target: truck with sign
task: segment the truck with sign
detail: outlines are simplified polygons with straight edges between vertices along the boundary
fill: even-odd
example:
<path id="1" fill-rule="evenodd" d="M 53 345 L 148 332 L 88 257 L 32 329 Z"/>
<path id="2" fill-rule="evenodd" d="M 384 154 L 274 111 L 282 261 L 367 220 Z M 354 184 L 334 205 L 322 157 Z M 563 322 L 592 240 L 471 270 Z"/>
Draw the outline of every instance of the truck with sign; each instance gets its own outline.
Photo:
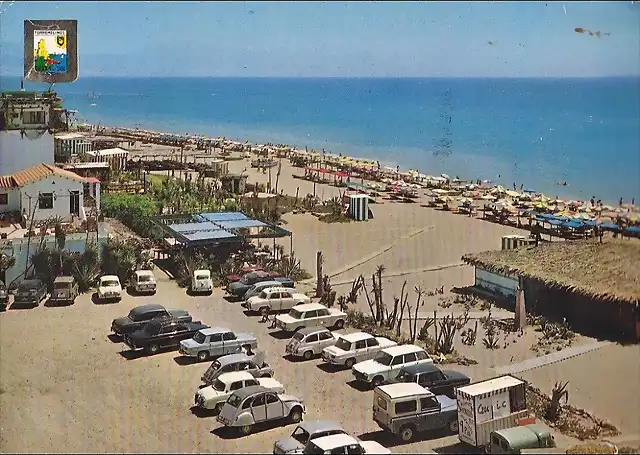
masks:
<path id="1" fill-rule="evenodd" d="M 462 442 L 486 451 L 490 451 L 490 434 L 495 431 L 519 426 L 529 415 L 526 405 L 526 382 L 509 375 L 506 375 L 455 389 L 458 409 L 458 430 L 459 438 Z"/>

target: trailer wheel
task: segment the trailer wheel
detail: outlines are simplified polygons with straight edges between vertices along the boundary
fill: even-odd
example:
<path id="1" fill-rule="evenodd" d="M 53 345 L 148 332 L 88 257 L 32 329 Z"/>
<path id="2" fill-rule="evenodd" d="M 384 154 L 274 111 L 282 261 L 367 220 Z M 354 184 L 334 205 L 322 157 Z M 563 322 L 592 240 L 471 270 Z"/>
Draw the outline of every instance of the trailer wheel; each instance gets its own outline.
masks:
<path id="1" fill-rule="evenodd" d="M 451 433 L 456 434 L 457 434 L 459 430 L 459 427 L 458 420 L 456 419 L 451 421 L 448 424 L 448 428 Z"/>
<path id="2" fill-rule="evenodd" d="M 400 428 L 400 430 L 399 435 L 402 441 L 406 442 L 410 442 L 414 438 L 415 434 L 415 427 L 412 425 L 405 425 Z"/>

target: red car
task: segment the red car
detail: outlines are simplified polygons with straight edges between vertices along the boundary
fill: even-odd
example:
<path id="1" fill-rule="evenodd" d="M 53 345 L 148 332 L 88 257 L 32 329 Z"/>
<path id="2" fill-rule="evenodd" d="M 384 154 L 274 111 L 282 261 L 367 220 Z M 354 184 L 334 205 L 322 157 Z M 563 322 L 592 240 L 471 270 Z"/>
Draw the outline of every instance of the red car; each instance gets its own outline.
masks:
<path id="1" fill-rule="evenodd" d="M 250 265 L 242 268 L 240 274 L 231 274 L 226 277 L 229 283 L 235 282 L 240 280 L 243 275 L 256 271 L 263 271 L 262 267 L 258 265 Z M 280 275 L 275 272 L 266 272 L 271 276 L 276 277 Z"/>

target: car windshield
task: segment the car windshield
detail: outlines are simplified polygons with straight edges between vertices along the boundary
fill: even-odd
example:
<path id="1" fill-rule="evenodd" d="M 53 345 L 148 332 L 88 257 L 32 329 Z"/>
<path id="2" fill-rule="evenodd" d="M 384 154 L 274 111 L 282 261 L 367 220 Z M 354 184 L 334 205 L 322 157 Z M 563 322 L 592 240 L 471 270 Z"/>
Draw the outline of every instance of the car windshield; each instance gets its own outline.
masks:
<path id="1" fill-rule="evenodd" d="M 115 287 L 119 285 L 119 282 L 116 280 L 105 280 L 101 281 L 101 286 L 104 287 Z"/>
<path id="2" fill-rule="evenodd" d="M 226 388 L 226 384 L 219 379 L 218 379 L 214 382 L 213 387 L 216 391 L 223 392 L 224 392 Z"/>
<path id="3" fill-rule="evenodd" d="M 304 445 L 306 445 L 308 442 L 310 438 L 310 434 L 304 429 L 302 427 L 298 427 L 292 434 L 292 438 Z"/>
<path id="4" fill-rule="evenodd" d="M 139 275 L 138 277 L 138 281 L 141 282 L 148 282 L 152 281 L 152 277 L 149 275 Z"/>
<path id="5" fill-rule="evenodd" d="M 376 356 L 374 360 L 378 363 L 379 363 L 385 366 L 389 366 L 393 358 L 394 357 L 389 354 L 384 352 L 381 352 Z"/>
<path id="6" fill-rule="evenodd" d="M 305 335 L 299 332 L 297 332 L 292 336 L 292 340 L 293 339 L 300 342 L 304 339 Z"/>
<path id="7" fill-rule="evenodd" d="M 264 291 L 262 291 L 259 295 L 260 298 L 263 299 L 267 299 L 267 293 Z"/>
<path id="8" fill-rule="evenodd" d="M 295 319 L 302 319 L 302 314 L 299 310 L 293 309 L 289 311 L 289 316 Z"/>
<path id="9" fill-rule="evenodd" d="M 195 276 L 196 280 L 205 280 L 209 278 L 209 276 L 204 274 L 199 274 Z"/>
<path id="10" fill-rule="evenodd" d="M 241 399 L 238 395 L 234 394 L 232 395 L 231 395 L 227 401 L 228 404 L 233 407 L 236 408 L 239 406 L 242 400 Z"/>
<path id="11" fill-rule="evenodd" d="M 336 343 L 335 346 L 340 349 L 345 351 L 349 351 L 351 348 L 351 343 L 343 338 L 341 336 Z"/>
<path id="12" fill-rule="evenodd" d="M 194 335 L 193 340 L 196 342 L 200 344 L 204 343 L 206 338 L 206 337 L 202 332 L 198 332 Z"/>
<path id="13" fill-rule="evenodd" d="M 136 321 L 139 319 L 139 315 L 134 311 L 136 310 L 131 310 L 129 314 L 128 313 L 128 318 L 133 321 L 135 322 Z"/>
<path id="14" fill-rule="evenodd" d="M 317 455 L 324 454 L 324 451 L 314 443 L 310 442 L 306 446 L 303 452 L 303 454 L 313 455 Z"/>
<path id="15" fill-rule="evenodd" d="M 143 331 L 149 335 L 153 335 L 157 334 L 160 330 L 161 326 L 161 324 L 157 322 L 152 321 L 148 323 L 144 327 Z"/>

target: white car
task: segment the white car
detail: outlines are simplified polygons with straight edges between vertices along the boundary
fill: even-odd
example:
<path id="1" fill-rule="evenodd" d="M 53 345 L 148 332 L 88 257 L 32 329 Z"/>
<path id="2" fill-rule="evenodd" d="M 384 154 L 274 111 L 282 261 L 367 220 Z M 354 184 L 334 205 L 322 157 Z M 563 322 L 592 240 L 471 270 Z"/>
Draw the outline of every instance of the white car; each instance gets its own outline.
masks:
<path id="1" fill-rule="evenodd" d="M 294 306 L 287 315 L 276 315 L 276 326 L 286 332 L 294 332 L 302 328 L 307 327 L 321 326 L 326 327 L 332 327 L 340 331 L 344 326 L 348 315 L 336 308 L 328 308 L 321 304 L 313 303 Z"/>
<path id="2" fill-rule="evenodd" d="M 251 297 L 259 295 L 263 290 L 272 287 L 282 287 L 282 283 L 278 281 L 272 280 L 268 280 L 270 281 L 265 281 L 256 283 L 249 288 L 246 292 L 243 297 L 245 301 Z M 293 292 L 296 292 L 295 289 L 288 288 Z"/>
<path id="3" fill-rule="evenodd" d="M 135 271 L 133 279 L 133 290 L 137 293 L 149 293 L 154 294 L 157 288 L 157 284 L 153 272 L 150 270 L 139 270 Z"/>
<path id="4" fill-rule="evenodd" d="M 120 281 L 118 277 L 114 275 L 105 275 L 100 278 L 98 286 L 98 299 L 102 301 L 107 300 L 120 300 L 122 297 L 122 287 Z"/>
<path id="5" fill-rule="evenodd" d="M 309 304 L 312 300 L 304 294 L 296 292 L 290 288 L 278 287 L 265 288 L 259 295 L 248 298 L 242 305 L 250 311 L 262 313 L 263 314 L 273 312 L 288 311 L 297 305 Z"/>
<path id="6" fill-rule="evenodd" d="M 222 374 L 214 381 L 213 385 L 206 386 L 198 390 L 195 395 L 195 406 L 201 409 L 219 411 L 227 400 L 235 391 L 245 387 L 260 385 L 270 390 L 283 395 L 285 391 L 283 384 L 272 378 L 255 378 L 251 373 L 244 371 L 238 371 L 236 372 L 226 373 Z"/>
<path id="7" fill-rule="evenodd" d="M 192 278 L 191 288 L 190 288 L 193 293 L 213 293 L 213 285 L 210 270 L 199 269 L 194 271 Z"/>
<path id="8" fill-rule="evenodd" d="M 384 349 L 380 351 L 374 359 L 355 364 L 352 368 L 352 373 L 356 380 L 370 384 L 372 388 L 379 386 L 385 381 L 394 378 L 402 368 L 423 363 L 428 363 L 433 361 L 425 350 L 419 346 L 406 344 Z"/>
<path id="9" fill-rule="evenodd" d="M 323 349 L 322 356 L 323 361 L 332 365 L 341 366 L 351 369 L 355 363 L 373 359 L 383 349 L 398 345 L 397 343 L 384 337 L 376 337 L 365 332 L 356 332 L 345 335 L 341 335 L 333 346 L 330 346 Z"/>
<path id="10" fill-rule="evenodd" d="M 387 448 L 375 441 L 363 441 L 353 436 L 346 434 L 335 434 L 333 435 L 320 437 L 309 441 L 302 454 L 316 455 L 316 454 L 390 454 L 393 453 Z"/>

